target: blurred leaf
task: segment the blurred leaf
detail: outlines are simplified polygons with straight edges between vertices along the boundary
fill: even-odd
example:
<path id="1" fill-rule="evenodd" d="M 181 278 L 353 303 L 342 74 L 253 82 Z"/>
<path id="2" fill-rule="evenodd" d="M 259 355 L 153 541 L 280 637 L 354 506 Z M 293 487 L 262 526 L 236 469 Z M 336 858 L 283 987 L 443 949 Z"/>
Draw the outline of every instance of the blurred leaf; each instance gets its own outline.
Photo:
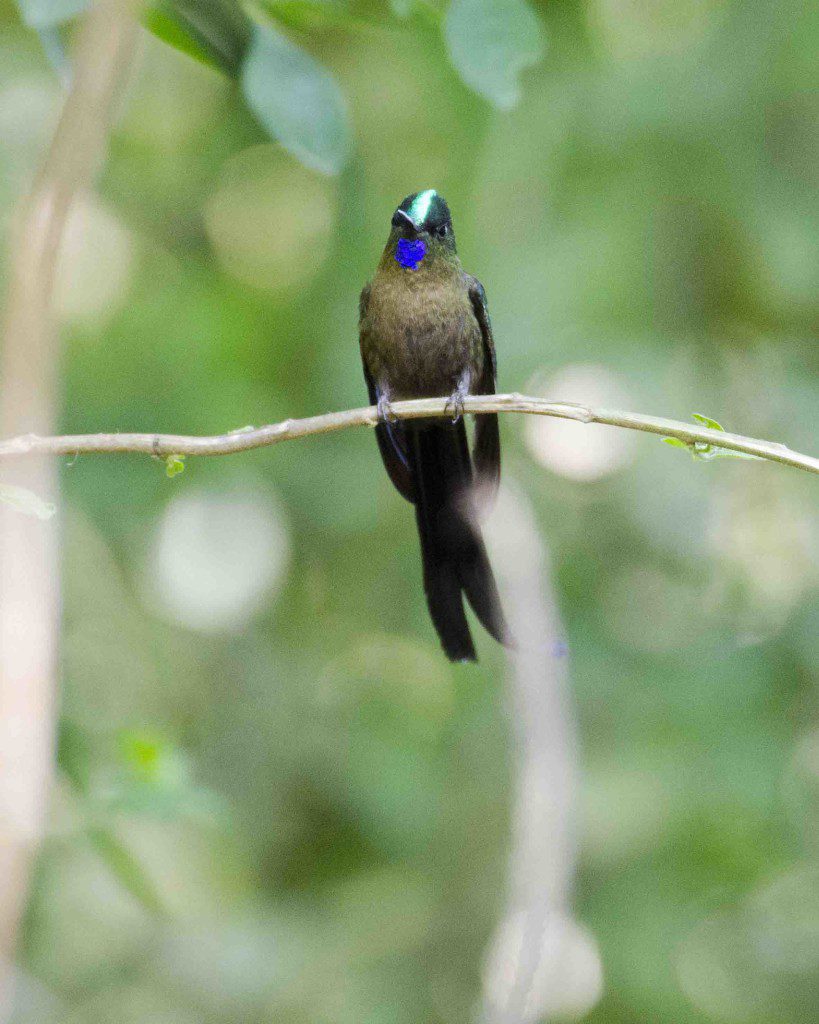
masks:
<path id="1" fill-rule="evenodd" d="M 338 174 L 347 161 L 350 150 L 350 135 L 345 101 L 335 80 L 318 62 L 270 26 L 256 26 L 242 73 L 242 87 L 248 104 L 264 126 L 283 146 L 305 165 L 324 174 Z"/>
<path id="2" fill-rule="evenodd" d="M 172 478 L 184 472 L 185 468 L 185 455 L 172 454 L 165 457 L 166 474 L 168 478 Z"/>
<path id="3" fill-rule="evenodd" d="M 196 783 L 190 763 L 185 753 L 158 736 L 140 732 L 125 732 L 120 737 L 120 762 L 108 772 L 90 796 L 95 804 L 94 820 L 105 822 L 111 813 L 144 814 L 165 819 L 172 819 L 182 816 L 210 819 L 221 812 L 218 801 L 210 791 Z"/>
<path id="4" fill-rule="evenodd" d="M 158 8 L 151 8 L 146 11 L 144 18 L 144 25 L 151 33 L 163 42 L 199 62 L 220 72 L 225 70 L 222 64 L 212 56 L 210 52 L 204 47 L 170 14 Z"/>
<path id="5" fill-rule="evenodd" d="M 413 16 L 430 28 L 439 29 L 443 20 L 444 12 L 431 0 L 390 0 L 390 4 L 393 14 L 400 19 L 405 20 Z"/>
<path id="6" fill-rule="evenodd" d="M 52 518 L 56 511 L 56 505 L 46 502 L 28 489 L 14 485 L 0 484 L 0 502 L 5 504 L 24 514 L 44 520 Z"/>
<path id="7" fill-rule="evenodd" d="M 120 883 L 138 902 L 153 913 L 159 915 L 164 914 L 165 910 L 153 884 L 135 857 L 109 829 L 98 827 L 92 827 L 87 830 L 88 837 L 97 852 Z"/>
<path id="8" fill-rule="evenodd" d="M 507 110 L 515 106 L 520 97 L 519 77 L 522 70 L 536 63 L 545 53 L 544 38 L 540 21 L 524 0 L 452 0 L 446 14 L 444 27 L 446 43 L 452 62 L 466 84 L 500 109 Z"/>
<path id="9" fill-rule="evenodd" d="M 381 27 L 375 20 L 355 16 L 346 5 L 330 0 L 267 0 L 264 4 L 265 10 L 276 18 L 282 24 L 299 30 L 336 28 L 343 29 L 356 29 Z"/>
<path id="10" fill-rule="evenodd" d="M 250 21 L 239 6 L 222 0 L 161 0 L 148 10 L 144 19 L 146 27 L 165 43 L 193 58 L 232 77 L 238 76 L 250 37 Z"/>
<path id="11" fill-rule="evenodd" d="M 86 9 L 89 5 L 89 0 L 17 0 L 23 21 L 30 27 L 39 30 L 50 28 L 70 20 Z"/>
<path id="12" fill-rule="evenodd" d="M 63 41 L 61 31 L 57 25 L 38 29 L 37 33 L 44 53 L 49 63 L 61 79 L 65 86 L 70 82 L 70 65 Z"/>
<path id="13" fill-rule="evenodd" d="M 127 733 L 121 739 L 123 753 L 126 763 L 136 776 L 146 782 L 156 783 L 161 765 L 163 750 L 163 745 L 157 738 L 138 733 Z"/>
<path id="14" fill-rule="evenodd" d="M 439 28 L 443 21 L 444 15 L 444 11 L 440 8 L 431 0 L 415 0 L 410 9 L 422 22 L 432 28 Z"/>

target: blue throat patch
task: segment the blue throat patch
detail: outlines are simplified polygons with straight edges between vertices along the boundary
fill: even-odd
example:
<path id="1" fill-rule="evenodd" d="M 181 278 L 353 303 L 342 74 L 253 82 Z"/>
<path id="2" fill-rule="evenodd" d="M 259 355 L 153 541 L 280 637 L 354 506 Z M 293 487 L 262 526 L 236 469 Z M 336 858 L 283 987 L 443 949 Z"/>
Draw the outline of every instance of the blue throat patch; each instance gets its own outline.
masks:
<path id="1" fill-rule="evenodd" d="M 420 239 L 412 240 L 402 238 L 398 240 L 395 257 L 396 261 L 403 267 L 410 270 L 417 270 L 426 255 L 427 247 L 424 241 Z"/>

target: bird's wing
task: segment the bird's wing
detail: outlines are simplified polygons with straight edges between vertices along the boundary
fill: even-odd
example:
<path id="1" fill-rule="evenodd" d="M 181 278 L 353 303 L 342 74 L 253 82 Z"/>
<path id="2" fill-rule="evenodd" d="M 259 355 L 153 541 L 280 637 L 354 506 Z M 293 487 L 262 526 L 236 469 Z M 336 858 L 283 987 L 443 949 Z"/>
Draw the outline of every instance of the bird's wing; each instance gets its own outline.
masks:
<path id="1" fill-rule="evenodd" d="M 377 424 L 375 428 L 376 437 L 382 460 L 392 482 L 401 495 L 410 502 L 415 502 L 415 490 L 407 453 L 407 441 L 403 423 L 384 421 Z M 368 390 L 369 400 L 372 405 L 377 405 L 381 396 L 377 384 L 369 370 L 362 346 L 362 362 L 364 375 Z M 371 286 L 367 284 L 362 291 L 359 302 L 360 326 L 366 315 Z"/>
<path id="2" fill-rule="evenodd" d="M 371 283 L 367 282 L 360 293 L 359 302 L 359 326 L 366 315 L 370 297 L 371 289 Z"/>
<path id="3" fill-rule="evenodd" d="M 476 417 L 475 441 L 473 455 L 479 485 L 486 489 L 491 500 L 497 490 L 500 477 L 500 444 L 497 414 L 483 414 Z M 476 390 L 482 394 L 494 394 L 496 388 L 497 362 L 490 318 L 488 313 L 485 290 L 477 278 L 469 277 L 469 295 L 476 318 L 480 327 L 483 345 L 483 372 L 481 378 L 476 384 Z"/>

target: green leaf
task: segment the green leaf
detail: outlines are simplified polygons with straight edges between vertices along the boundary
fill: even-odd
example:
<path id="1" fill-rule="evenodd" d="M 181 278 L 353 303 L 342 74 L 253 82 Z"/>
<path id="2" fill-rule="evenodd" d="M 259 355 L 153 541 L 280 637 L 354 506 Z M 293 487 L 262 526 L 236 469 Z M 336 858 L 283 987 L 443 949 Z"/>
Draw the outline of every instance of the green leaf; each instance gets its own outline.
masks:
<path id="1" fill-rule="evenodd" d="M 371 29 L 382 27 L 377 21 L 353 15 L 348 6 L 333 0 L 265 0 L 264 9 L 284 25 L 300 30 L 321 29 Z"/>
<path id="2" fill-rule="evenodd" d="M 403 21 L 412 17 L 432 29 L 437 30 L 443 25 L 444 11 L 431 0 L 390 0 L 390 6 L 394 15 Z"/>
<path id="3" fill-rule="evenodd" d="M 72 19 L 82 12 L 89 6 L 90 0 L 17 0 L 22 18 L 25 24 L 34 29 L 39 30 L 50 28 L 64 23 Z"/>
<path id="4" fill-rule="evenodd" d="M 109 869 L 125 890 L 149 911 L 159 916 L 165 914 L 165 908 L 152 881 L 136 858 L 111 830 L 103 827 L 88 827 L 87 834 L 89 840 Z"/>
<path id="5" fill-rule="evenodd" d="M 681 439 L 669 437 L 663 437 L 663 442 L 672 446 L 689 450 L 693 458 L 704 461 L 708 461 L 718 458 L 736 458 L 763 461 L 761 457 L 748 453 L 736 451 L 706 442 L 698 441 L 687 442 Z M 692 413 L 692 417 L 707 428 L 724 432 L 724 427 L 712 418 L 696 413 Z"/>
<path id="6" fill-rule="evenodd" d="M 0 502 L 9 506 L 22 513 L 43 520 L 47 520 L 53 517 L 56 511 L 56 505 L 46 502 L 28 489 L 14 485 L 0 484 Z"/>
<path id="7" fill-rule="evenodd" d="M 444 19 L 444 12 L 430 0 L 414 0 L 412 7 L 412 11 L 418 19 L 431 28 L 437 29 L 441 27 Z"/>
<path id="8" fill-rule="evenodd" d="M 695 458 L 701 459 L 706 461 L 718 458 L 733 458 L 750 460 L 765 461 L 761 457 L 753 454 L 737 451 L 699 442 L 695 442 L 692 448 L 692 453 Z"/>
<path id="9" fill-rule="evenodd" d="M 160 40 L 180 52 L 205 65 L 221 72 L 226 70 L 219 60 L 218 60 L 173 17 L 165 11 L 158 8 L 151 8 L 146 11 L 143 19 L 144 27 Z"/>
<path id="10" fill-rule="evenodd" d="M 508 110 L 515 106 L 520 97 L 519 77 L 521 72 L 541 59 L 546 49 L 540 21 L 524 0 L 452 0 L 445 17 L 444 32 L 450 58 L 465 84 L 501 109 Z"/>
<path id="11" fill-rule="evenodd" d="M 708 428 L 724 432 L 724 427 L 719 424 L 716 420 L 698 413 L 693 413 L 691 417 Z"/>
<path id="12" fill-rule="evenodd" d="M 124 762 L 136 778 L 152 784 L 156 783 L 165 753 L 165 745 L 159 737 L 141 732 L 126 732 L 120 736 L 120 744 Z"/>
<path id="13" fill-rule="evenodd" d="M 166 473 L 167 477 L 172 478 L 184 472 L 185 468 L 184 455 L 172 454 L 165 457 Z"/>
<path id="14" fill-rule="evenodd" d="M 270 26 L 256 26 L 242 72 L 242 87 L 248 105 L 271 135 L 306 166 L 328 175 L 338 174 L 349 158 L 351 142 L 345 101 L 335 80 L 318 62 Z"/>
<path id="15" fill-rule="evenodd" d="M 161 0 L 148 9 L 144 17 L 145 26 L 162 41 L 198 61 L 234 78 L 238 76 L 250 40 L 251 24 L 249 18 L 239 6 L 226 0 Z"/>
<path id="16" fill-rule="evenodd" d="M 37 33 L 44 53 L 49 63 L 66 87 L 70 81 L 70 64 L 63 41 L 62 32 L 59 26 L 52 26 L 38 29 Z"/>
<path id="17" fill-rule="evenodd" d="M 125 732 L 120 737 L 120 759 L 115 771 L 109 776 L 92 801 L 94 805 L 95 821 L 105 822 L 112 813 L 145 814 L 168 820 L 184 815 L 202 820 L 209 820 L 223 813 L 221 805 L 213 793 L 196 784 L 189 760 L 182 750 L 175 748 L 159 736 L 138 732 Z"/>

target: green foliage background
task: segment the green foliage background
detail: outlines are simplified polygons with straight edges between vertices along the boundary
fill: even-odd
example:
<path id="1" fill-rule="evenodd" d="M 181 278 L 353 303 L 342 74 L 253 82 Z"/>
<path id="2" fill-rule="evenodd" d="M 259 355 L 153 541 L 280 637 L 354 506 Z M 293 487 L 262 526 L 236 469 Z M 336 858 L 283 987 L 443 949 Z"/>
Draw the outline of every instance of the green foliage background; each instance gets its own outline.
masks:
<path id="1" fill-rule="evenodd" d="M 817 449 L 817 301 L 816 6 L 747 0 L 597 0 L 536 4 L 541 56 L 517 83 L 449 45 L 471 92 L 450 62 L 435 6 L 297 3 L 266 5 L 272 24 L 338 82 L 339 108 L 317 150 L 331 156 L 304 166 L 268 136 L 231 80 L 147 34 L 98 192 L 75 227 L 62 278 L 64 429 L 214 432 L 364 403 L 356 340 L 357 293 L 376 263 L 393 208 L 407 192 L 434 185 L 450 200 L 464 264 L 484 281 L 494 317 L 502 390 L 539 390 L 568 366 L 631 409 L 686 419 L 697 408 L 736 431 Z M 478 668 L 445 664 L 424 612 L 412 515 L 388 484 L 370 435 L 350 432 L 219 461 L 189 461 L 173 480 L 151 459 L 84 457 L 62 467 L 65 610 L 58 791 L 25 925 L 18 1024 L 132 1022 L 466 1022 L 477 999 L 482 954 L 503 896 L 511 768 L 502 654 L 484 639 Z M 597 1024 L 739 1022 L 806 1024 L 819 1004 L 819 773 L 816 482 L 758 462 L 697 463 L 651 439 L 603 435 L 616 453 L 590 480 L 538 461 L 539 444 L 517 417 L 502 420 L 507 472 L 530 496 L 553 561 L 583 745 L 577 914 L 598 942 L 605 976 L 603 997 L 584 1019 Z M 0 3 L 0 219 L 4 228 L 37 163 L 58 109 L 59 86 L 37 39 L 6 0 Z M 227 604 L 207 628 L 188 615 L 208 573 L 174 598 L 167 582 L 214 549 L 252 581 L 254 528 L 261 522 L 260 593 Z M 167 525 L 181 506 L 192 547 Z M 195 513 L 202 504 L 218 512 L 202 526 Z M 56 31 L 70 54 L 71 23 Z"/>

